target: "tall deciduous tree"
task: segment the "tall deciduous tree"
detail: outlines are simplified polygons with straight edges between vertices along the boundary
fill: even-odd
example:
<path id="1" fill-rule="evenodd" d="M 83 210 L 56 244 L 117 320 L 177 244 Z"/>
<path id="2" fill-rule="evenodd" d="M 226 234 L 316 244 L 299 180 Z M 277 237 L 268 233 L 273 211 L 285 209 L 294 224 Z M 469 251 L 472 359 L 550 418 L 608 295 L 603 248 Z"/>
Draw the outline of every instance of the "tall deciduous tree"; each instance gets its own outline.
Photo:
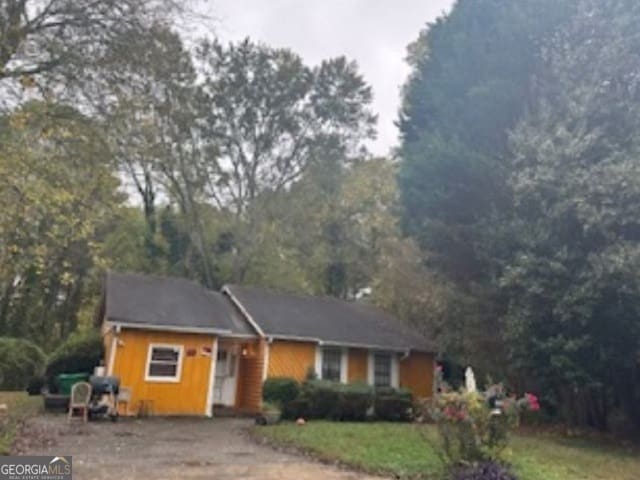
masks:
<path id="1" fill-rule="evenodd" d="M 371 91 L 357 71 L 356 65 L 341 58 L 328 60 L 313 68 L 305 65 L 299 56 L 287 49 L 276 49 L 246 40 L 237 44 L 223 45 L 217 42 L 202 41 L 196 53 L 196 68 L 202 81 L 195 90 L 193 98 L 199 107 L 190 122 L 181 132 L 184 139 L 175 144 L 172 157 L 176 160 L 172 169 L 162 170 L 163 177 L 170 179 L 170 191 L 182 204 L 189 203 L 191 212 L 203 211 L 197 205 L 209 204 L 236 217 L 229 233 L 234 242 L 233 246 L 232 279 L 240 282 L 252 271 L 250 277 L 261 278 L 250 265 L 260 252 L 261 239 L 271 238 L 269 226 L 277 212 L 269 206 L 273 199 L 286 192 L 300 179 L 309 166 L 336 159 L 344 163 L 357 154 L 361 154 L 363 140 L 374 135 L 375 116 L 370 112 Z"/>
<path id="2" fill-rule="evenodd" d="M 287 49 L 276 49 L 247 40 L 226 46 L 216 42 L 203 42 L 197 53 L 198 65 L 204 77 L 204 86 L 206 115 L 203 119 L 203 137 L 211 146 L 211 154 L 202 163 L 200 173 L 207 179 L 206 194 L 220 206 L 231 208 L 238 216 L 246 213 L 249 203 L 265 192 L 277 192 L 287 188 L 298 179 L 310 164 L 322 161 L 330 150 L 342 152 L 345 157 L 362 148 L 362 141 L 374 135 L 375 116 L 370 112 L 371 90 L 359 74 L 355 65 L 342 57 L 325 61 L 313 68 L 306 66 L 298 55 Z"/>
<path id="3" fill-rule="evenodd" d="M 300 259 L 313 282 L 315 292 L 350 299 L 362 289 L 371 287 L 377 272 L 377 261 L 386 242 L 399 236 L 396 214 L 397 202 L 397 187 L 395 179 L 395 165 L 387 159 L 377 158 L 363 161 L 358 161 L 344 168 L 334 164 L 328 168 L 312 168 L 284 199 L 279 208 L 282 223 L 291 234 L 291 239 L 299 253 Z"/>
<path id="4" fill-rule="evenodd" d="M 142 203 L 148 229 L 145 235 L 148 260 L 162 262 L 162 240 L 158 227 L 160 221 L 156 209 L 159 196 L 178 208 L 189 226 L 189 245 L 195 249 L 200 258 L 202 281 L 209 286 L 217 286 L 212 270 L 210 253 L 205 251 L 204 226 L 199 203 L 205 200 L 202 193 L 204 181 L 198 174 L 199 166 L 209 153 L 208 147 L 201 135 L 202 118 L 199 111 L 202 100 L 201 91 L 196 84 L 196 73 L 191 60 L 191 53 L 186 49 L 177 33 L 158 23 L 151 27 L 145 35 L 125 34 L 109 54 L 109 63 L 119 64 L 119 70 L 102 74 L 103 90 L 111 93 L 107 101 L 100 106 L 106 134 L 119 169 L 138 194 Z"/>
<path id="5" fill-rule="evenodd" d="M 0 132 L 0 331 L 5 335 L 30 337 L 45 345 L 49 345 L 72 332 L 76 325 L 78 308 L 84 301 L 90 274 L 95 266 L 106 266 L 101 247 L 102 229 L 121 199 L 115 194 L 118 183 L 107 163 L 107 152 L 96 125 L 70 108 L 53 104 L 32 103 L 2 121 Z"/>
<path id="6" fill-rule="evenodd" d="M 98 61 L 124 32 L 131 33 L 144 31 L 154 22 L 182 9 L 180 2 L 169 0 L 1 0 L 0 5 L 0 80 L 44 73 L 59 74 L 69 77 L 77 76 L 89 63 Z"/>

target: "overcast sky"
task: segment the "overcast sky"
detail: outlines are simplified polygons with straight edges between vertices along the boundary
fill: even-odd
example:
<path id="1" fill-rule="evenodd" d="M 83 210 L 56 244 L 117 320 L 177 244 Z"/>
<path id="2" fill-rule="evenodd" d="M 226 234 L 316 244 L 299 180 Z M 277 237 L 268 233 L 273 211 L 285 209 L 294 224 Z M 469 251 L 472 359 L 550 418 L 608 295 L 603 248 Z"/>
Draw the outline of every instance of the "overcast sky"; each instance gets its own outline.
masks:
<path id="1" fill-rule="evenodd" d="M 374 97 L 373 108 L 378 115 L 378 138 L 370 147 L 373 153 L 383 155 L 397 143 L 397 130 L 394 125 L 400 101 L 399 90 L 409 71 L 404 61 L 406 45 L 415 40 L 425 24 L 451 8 L 454 0 L 207 0 L 202 9 L 217 19 L 216 34 L 223 40 L 238 40 L 248 36 L 276 47 L 288 47 L 300 54 L 308 64 L 314 65 L 326 58 L 342 55 L 357 61 L 366 80 L 373 87 Z"/>

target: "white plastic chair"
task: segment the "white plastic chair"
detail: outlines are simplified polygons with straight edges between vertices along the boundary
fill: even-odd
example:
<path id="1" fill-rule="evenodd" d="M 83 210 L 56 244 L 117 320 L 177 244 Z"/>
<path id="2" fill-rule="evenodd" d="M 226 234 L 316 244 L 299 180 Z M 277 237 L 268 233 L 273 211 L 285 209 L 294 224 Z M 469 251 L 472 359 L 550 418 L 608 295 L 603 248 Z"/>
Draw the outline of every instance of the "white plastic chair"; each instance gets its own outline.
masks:
<path id="1" fill-rule="evenodd" d="M 129 406 L 131 401 L 132 395 L 132 389 L 129 387 L 120 387 L 118 396 L 117 397 L 117 401 L 118 407 L 121 403 L 124 404 L 124 415 L 129 415 Z"/>
<path id="2" fill-rule="evenodd" d="M 68 421 L 71 421 L 75 411 L 81 411 L 83 421 L 86 423 L 88 421 L 89 405 L 91 397 L 92 389 L 91 385 L 86 382 L 78 382 L 72 386 L 69 406 Z"/>

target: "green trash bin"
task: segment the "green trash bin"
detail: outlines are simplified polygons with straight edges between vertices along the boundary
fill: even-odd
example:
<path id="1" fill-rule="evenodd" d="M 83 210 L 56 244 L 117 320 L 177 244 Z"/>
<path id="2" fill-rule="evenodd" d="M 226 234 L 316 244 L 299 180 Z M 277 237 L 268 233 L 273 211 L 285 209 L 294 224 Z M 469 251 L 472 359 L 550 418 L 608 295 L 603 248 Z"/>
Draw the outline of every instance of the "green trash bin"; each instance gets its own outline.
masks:
<path id="1" fill-rule="evenodd" d="M 87 381 L 90 375 L 86 373 L 75 373 L 73 374 L 59 374 L 57 377 L 57 381 L 59 389 L 59 393 L 65 395 L 70 395 L 72 386 L 76 383 L 80 382 Z"/>

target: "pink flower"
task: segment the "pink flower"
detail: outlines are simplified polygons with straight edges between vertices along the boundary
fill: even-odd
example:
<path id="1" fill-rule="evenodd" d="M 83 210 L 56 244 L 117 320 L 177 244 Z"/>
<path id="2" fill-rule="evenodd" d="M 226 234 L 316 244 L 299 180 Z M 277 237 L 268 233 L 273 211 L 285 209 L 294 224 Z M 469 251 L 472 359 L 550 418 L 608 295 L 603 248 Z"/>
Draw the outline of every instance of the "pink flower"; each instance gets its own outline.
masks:
<path id="1" fill-rule="evenodd" d="M 527 400 L 528 404 L 528 408 L 532 411 L 538 411 L 540 410 L 540 406 L 538 398 L 534 394 L 528 393 L 526 393 L 525 396 Z"/>
<path id="2" fill-rule="evenodd" d="M 447 418 L 451 419 L 455 418 L 456 414 L 456 412 L 454 408 L 449 406 L 445 408 L 443 413 Z"/>

